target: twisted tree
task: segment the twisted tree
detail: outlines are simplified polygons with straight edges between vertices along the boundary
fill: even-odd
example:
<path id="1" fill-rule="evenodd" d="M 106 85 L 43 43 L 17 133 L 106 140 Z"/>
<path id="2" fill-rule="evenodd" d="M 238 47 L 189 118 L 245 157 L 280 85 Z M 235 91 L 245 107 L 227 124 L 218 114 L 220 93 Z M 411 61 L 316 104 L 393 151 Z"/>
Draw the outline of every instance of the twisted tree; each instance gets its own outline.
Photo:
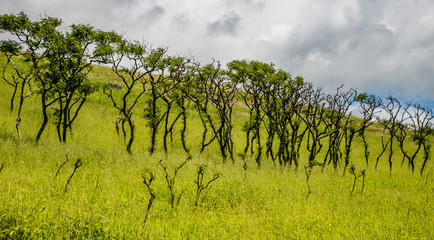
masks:
<path id="1" fill-rule="evenodd" d="M 211 130 L 211 137 L 208 133 L 210 126 L 208 119 L 209 111 L 211 105 L 210 100 L 211 99 L 210 94 L 212 93 L 211 86 L 207 79 L 215 77 L 218 73 L 214 67 L 214 63 L 205 65 L 201 67 L 199 63 L 196 63 L 195 66 L 196 71 L 191 80 L 188 85 L 184 85 L 184 92 L 187 92 L 186 97 L 194 103 L 193 107 L 197 112 L 201 121 L 203 128 L 200 147 L 200 153 L 215 140 L 215 135 Z"/>
<path id="2" fill-rule="evenodd" d="M 62 32 L 56 29 L 61 25 L 61 20 L 56 18 L 48 17 L 42 18 L 38 21 L 32 21 L 22 12 L 17 15 L 9 15 L 5 14 L 0 16 L 0 30 L 12 34 L 16 39 L 13 43 L 16 47 L 21 46 L 24 51 L 22 55 L 25 62 L 29 63 L 31 70 L 31 75 L 27 75 L 27 79 L 34 79 L 37 83 L 37 93 L 41 93 L 41 100 L 43 120 L 35 141 L 39 141 L 42 134 L 48 121 L 48 115 L 47 111 L 49 107 L 55 104 L 54 112 L 59 140 L 65 143 L 67 134 L 67 130 L 71 128 L 89 94 L 96 90 L 87 79 L 88 74 L 92 68 L 91 65 L 94 60 L 92 48 L 96 43 L 95 35 L 97 31 L 92 27 L 88 25 L 70 25 L 70 32 Z"/>
<path id="3" fill-rule="evenodd" d="M 170 133 L 171 140 L 173 140 L 173 130 L 175 125 L 182 115 L 183 125 L 183 129 L 181 132 L 181 140 L 183 147 L 186 152 L 189 152 L 185 142 L 185 132 L 187 121 L 187 117 L 186 112 L 191 102 L 186 98 L 183 85 L 188 84 L 190 76 L 194 74 L 194 70 L 191 66 L 192 61 L 189 58 L 175 57 L 168 58 L 167 81 L 161 84 L 156 88 L 156 92 L 166 105 L 164 116 L 164 126 L 163 145 L 165 153 L 168 154 L 168 147 L 167 140 Z M 171 120 L 171 114 L 174 106 L 180 107 L 180 110 L 175 117 Z"/>
<path id="4" fill-rule="evenodd" d="M 48 107 L 59 99 L 51 97 L 51 92 L 58 80 L 51 77 L 51 74 L 47 70 L 49 63 L 47 60 L 48 55 L 52 53 L 50 47 L 53 41 L 59 33 L 57 29 L 62 23 L 61 19 L 50 17 L 44 17 L 37 21 L 31 21 L 25 13 L 21 12 L 17 15 L 9 14 L 0 15 L 0 31 L 10 33 L 16 40 L 10 40 L 9 52 L 10 51 L 17 53 L 17 50 L 22 50 L 20 52 L 24 61 L 28 63 L 30 71 L 33 75 L 37 85 L 36 92 L 41 95 L 42 122 L 36 137 L 36 143 L 40 140 L 42 134 L 48 121 Z M 3 48 L 7 47 L 3 43 Z"/>
<path id="5" fill-rule="evenodd" d="M 336 170 L 342 158 L 341 145 L 342 141 L 347 134 L 348 130 L 350 135 L 346 140 L 345 143 L 347 146 L 351 144 L 355 131 L 351 131 L 351 129 L 349 126 L 350 117 L 351 113 L 348 113 L 349 108 L 353 102 L 357 92 L 353 89 L 346 91 L 342 91 L 343 84 L 337 88 L 335 95 L 327 95 L 326 100 L 326 106 L 328 110 L 325 116 L 330 123 L 330 129 L 331 133 L 329 136 L 329 145 L 324 162 L 325 164 L 328 158 L 328 164 L 332 163 Z M 347 157 L 345 162 L 344 173 L 349 163 L 349 150 L 347 147 Z"/>
<path id="6" fill-rule="evenodd" d="M 326 97 L 324 93 L 321 88 L 314 89 L 311 83 L 305 85 L 306 89 L 302 100 L 305 105 L 301 112 L 295 112 L 302 120 L 305 124 L 308 132 L 307 147 L 308 152 L 309 150 L 309 163 L 316 162 L 315 157 L 321 150 L 323 146 L 322 139 L 327 137 L 332 134 L 336 131 L 331 128 L 331 124 L 326 115 L 328 110 L 325 108 L 326 104 Z M 325 164 L 320 164 L 323 166 Z"/>
<path id="7" fill-rule="evenodd" d="M 152 49 L 144 60 L 143 68 L 147 74 L 148 83 L 149 90 L 151 94 L 151 98 L 147 100 L 147 104 L 145 107 L 145 117 L 148 121 L 147 126 L 149 126 L 151 130 L 151 145 L 149 151 L 152 154 L 155 150 L 157 133 L 160 125 L 163 120 L 164 120 L 165 114 L 161 114 L 161 110 L 157 103 L 157 102 L 165 92 L 172 89 L 167 87 L 162 90 L 159 89 L 161 85 L 168 84 L 170 87 L 171 85 L 166 74 L 167 69 L 169 65 L 169 59 L 166 55 L 167 49 L 165 48 L 158 48 L 156 49 Z"/>
<path id="8" fill-rule="evenodd" d="M 57 118 L 57 124 L 56 124 L 59 141 L 66 142 L 67 134 L 67 130 L 71 128 L 88 96 L 98 89 L 89 80 L 87 76 L 92 69 L 92 63 L 97 61 L 93 53 L 92 49 L 96 41 L 96 35 L 97 31 L 91 26 L 87 25 L 71 25 L 71 31 L 63 34 L 58 32 L 51 41 L 50 50 L 47 59 L 49 63 L 47 67 L 47 72 L 56 83 L 52 89 L 52 98 L 57 99 L 57 105 L 54 114 Z"/>
<path id="9" fill-rule="evenodd" d="M 382 105 L 382 100 L 374 95 L 369 95 L 366 93 L 362 93 L 357 95 L 355 99 L 355 101 L 359 102 L 359 105 L 361 109 L 360 111 L 363 116 L 362 122 L 361 122 L 360 126 L 357 131 L 359 135 L 360 136 L 361 136 L 364 148 L 364 154 L 366 162 L 366 166 L 370 165 L 369 164 L 369 155 L 370 153 L 368 149 L 368 144 L 366 140 L 366 136 L 365 132 L 367 128 L 373 124 L 373 119 L 377 109 Z"/>
<path id="10" fill-rule="evenodd" d="M 260 128 L 264 117 L 264 113 L 261 109 L 261 104 L 264 100 L 264 83 L 269 76 L 275 72 L 274 65 L 272 64 L 268 64 L 256 61 L 234 60 L 228 64 L 228 73 L 234 85 L 238 86 L 238 93 L 244 101 L 249 110 L 249 119 L 246 123 L 243 130 L 246 132 L 246 145 L 244 149 L 244 154 L 247 154 L 249 147 L 252 155 L 254 154 L 254 150 L 253 146 L 256 139 L 256 146 L 257 154 L 255 158 L 258 166 L 262 165 L 261 164 L 262 147 L 261 140 Z"/>
<path id="11" fill-rule="evenodd" d="M 402 105 L 399 100 L 391 96 L 385 98 L 388 102 L 382 105 L 382 109 L 385 111 L 389 118 L 382 118 L 378 116 L 377 120 L 383 127 L 383 132 L 381 137 L 382 147 L 382 151 L 378 156 L 376 162 L 375 169 L 377 169 L 378 164 L 379 160 L 384 152 L 385 152 L 388 147 L 389 153 L 388 159 L 390 172 L 391 175 L 392 168 L 393 144 L 395 138 L 398 130 L 401 123 L 398 117 L 402 109 Z M 388 134 L 387 140 L 385 140 L 386 131 Z"/>
<path id="12" fill-rule="evenodd" d="M 136 42 L 131 42 L 124 39 L 115 33 L 110 33 L 100 37 L 103 37 L 104 43 L 97 51 L 102 62 L 110 64 L 112 71 L 121 82 L 121 93 L 114 93 L 112 88 L 105 87 L 102 92 L 109 97 L 114 108 L 116 108 L 121 116 L 116 125 L 121 121 L 123 134 L 125 140 L 126 134 L 124 124 L 127 123 L 129 128 L 129 138 L 126 149 L 128 153 L 132 153 L 131 147 L 134 141 L 135 124 L 132 118 L 133 111 L 139 100 L 145 93 L 146 76 L 147 72 L 143 70 L 143 62 L 147 52 L 149 51 L 146 45 Z"/>
<path id="13" fill-rule="evenodd" d="M 434 132 L 433 117 L 433 111 L 431 108 L 417 104 L 407 104 L 402 115 L 401 120 L 402 122 L 406 121 L 407 124 L 398 124 L 398 130 L 396 134 L 396 138 L 399 143 L 400 148 L 403 155 L 403 163 L 406 158 L 413 173 L 415 169 L 415 160 L 420 151 L 423 150 L 423 161 L 421 165 L 420 174 L 422 175 L 425 168 L 430 155 L 430 149 L 431 147 L 429 139 L 431 134 L 432 136 Z M 406 139 L 410 135 L 412 141 L 416 144 L 417 148 L 411 154 L 409 151 L 403 144 L 407 142 Z"/>
<path id="14" fill-rule="evenodd" d="M 22 58 L 23 53 L 21 52 L 22 46 L 18 42 L 10 40 L 0 41 L 0 51 L 7 57 L 7 62 L 3 65 L 2 70 L 2 78 L 6 83 L 14 88 L 10 101 L 10 112 L 12 113 L 14 109 L 14 103 L 17 92 L 18 92 L 19 102 L 17 111 L 16 128 L 19 140 L 21 140 L 20 124 L 21 122 L 21 114 L 25 99 L 30 96 L 33 90 L 35 83 L 35 76 L 32 72 L 28 65 L 24 63 L 16 64 L 16 60 L 20 61 L 23 57 Z M 6 71 L 12 66 L 12 74 L 10 71 Z"/>
<path id="15" fill-rule="evenodd" d="M 221 69 L 221 64 L 215 61 L 210 64 L 204 66 L 198 69 L 198 80 L 201 94 L 193 96 L 193 98 L 197 105 L 198 109 L 205 131 L 203 134 L 202 143 L 202 149 L 206 146 L 205 144 L 206 130 L 208 125 L 212 130 L 213 136 L 207 144 L 209 144 L 215 139 L 217 140 L 222 157 L 224 162 L 229 157 L 234 161 L 232 133 L 232 115 L 233 107 L 236 102 L 235 96 L 237 91 L 235 85 L 231 83 L 230 79 L 226 73 L 226 72 Z M 215 114 L 209 111 L 208 104 L 216 110 Z M 202 98 L 204 97 L 208 98 L 205 100 Z"/>

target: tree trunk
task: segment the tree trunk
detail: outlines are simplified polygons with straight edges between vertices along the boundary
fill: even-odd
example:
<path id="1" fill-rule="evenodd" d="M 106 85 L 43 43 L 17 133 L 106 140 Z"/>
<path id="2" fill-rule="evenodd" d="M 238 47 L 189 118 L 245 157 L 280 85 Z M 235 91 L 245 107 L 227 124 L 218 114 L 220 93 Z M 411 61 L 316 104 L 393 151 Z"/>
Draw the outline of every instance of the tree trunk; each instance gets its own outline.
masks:
<path id="1" fill-rule="evenodd" d="M 48 93 L 44 90 L 41 95 L 42 112 L 43 116 L 43 122 L 42 122 L 36 137 L 36 143 L 38 143 L 40 139 L 48 121 L 47 109 L 48 107 L 46 103 L 46 93 Z"/>
<path id="2" fill-rule="evenodd" d="M 127 121 L 129 125 L 130 129 L 130 138 L 128 142 L 126 150 L 127 150 L 127 152 L 131 155 L 132 153 L 132 149 L 131 151 L 132 144 L 134 140 L 134 131 L 135 127 L 133 122 L 131 118 L 131 116 L 125 116 L 127 117 Z"/>

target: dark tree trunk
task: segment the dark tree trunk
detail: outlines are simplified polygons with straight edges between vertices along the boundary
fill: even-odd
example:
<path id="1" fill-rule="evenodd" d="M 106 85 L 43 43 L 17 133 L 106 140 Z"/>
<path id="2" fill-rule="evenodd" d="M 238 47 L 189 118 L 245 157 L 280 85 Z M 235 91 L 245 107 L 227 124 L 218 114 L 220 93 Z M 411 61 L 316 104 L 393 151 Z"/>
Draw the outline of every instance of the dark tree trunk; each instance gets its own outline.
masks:
<path id="1" fill-rule="evenodd" d="M 46 101 L 46 95 L 47 91 L 43 90 L 43 91 L 41 95 L 41 102 L 42 108 L 43 122 L 42 122 L 36 137 L 36 142 L 38 143 L 46 126 L 46 125 L 48 122 L 48 118 L 47 109 L 48 107 Z"/>
<path id="2" fill-rule="evenodd" d="M 135 126 L 131 118 L 131 116 L 125 116 L 127 117 L 127 121 L 129 125 L 130 129 L 130 138 L 128 142 L 127 147 L 126 149 L 129 154 L 132 154 L 132 149 L 131 151 L 133 140 L 134 142 L 134 132 Z"/>

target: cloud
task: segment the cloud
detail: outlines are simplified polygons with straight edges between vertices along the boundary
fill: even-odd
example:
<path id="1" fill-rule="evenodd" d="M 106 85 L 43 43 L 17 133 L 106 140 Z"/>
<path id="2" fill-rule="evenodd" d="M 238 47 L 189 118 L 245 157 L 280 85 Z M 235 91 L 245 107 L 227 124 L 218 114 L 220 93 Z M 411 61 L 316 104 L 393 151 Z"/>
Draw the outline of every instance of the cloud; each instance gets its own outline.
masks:
<path id="1" fill-rule="evenodd" d="M 191 24 L 192 24 L 192 20 L 189 13 L 184 11 L 185 12 L 183 12 L 177 14 L 173 17 L 172 18 L 170 22 L 170 26 L 174 28 L 174 30 L 181 32 L 184 30 L 188 29 Z"/>
<path id="2" fill-rule="evenodd" d="M 240 23 L 242 19 L 241 16 L 234 12 L 229 12 L 231 13 L 224 14 L 219 20 L 212 22 L 207 25 L 207 33 L 210 34 L 225 34 L 234 36 L 237 35 L 237 31 Z"/>
<path id="3" fill-rule="evenodd" d="M 106 30 L 114 30 L 125 34 L 129 39 L 144 40 L 156 46 L 168 46 L 171 53 L 193 55 L 204 63 L 214 57 L 224 63 L 236 59 L 248 59 L 270 62 L 294 75 L 302 75 L 306 80 L 331 91 L 342 84 L 347 88 L 354 87 L 359 90 L 386 95 L 390 93 L 398 97 L 434 99 L 432 92 L 434 88 L 434 10 L 433 0 L 385 0 L 381 1 L 371 0 L 295 0 L 291 1 L 279 0 L 215 0 L 205 1 L 183 0 L 92 0 L 59 1 L 49 0 L 3 0 L 1 13 L 17 13 L 22 10 L 34 18 L 45 13 L 50 16 L 61 17 L 67 25 L 74 23 L 87 23 Z"/>
<path id="4" fill-rule="evenodd" d="M 304 13 L 313 17 L 303 22 L 299 22 L 284 41 L 284 45 L 276 45 L 274 55 L 278 66 L 282 66 L 290 71 L 296 71 L 304 76 L 307 81 L 312 81 L 330 91 L 343 83 L 348 87 L 355 87 L 362 91 L 377 92 L 381 94 L 393 93 L 403 96 L 415 96 L 419 94 L 430 96 L 434 87 L 434 69 L 433 65 L 434 55 L 434 46 L 433 27 L 429 26 L 417 26 L 421 21 L 425 25 L 430 20 L 428 9 L 433 10 L 431 4 L 425 8 L 418 7 L 406 1 L 399 1 L 396 7 L 389 3 L 377 2 L 366 3 L 361 1 L 350 8 L 339 4 L 334 4 L 332 11 L 343 13 L 338 17 L 332 17 L 322 16 L 314 10 Z M 410 12 L 402 11 L 402 6 Z"/>
<path id="5" fill-rule="evenodd" d="M 160 6 L 154 6 L 144 11 L 146 12 L 142 14 L 136 19 L 139 21 L 143 21 L 145 22 L 144 26 L 148 26 L 156 21 L 158 21 L 165 13 L 166 12 L 164 8 Z"/>
<path id="6" fill-rule="evenodd" d="M 245 0 L 224 0 L 224 2 L 229 9 L 240 8 L 244 9 L 249 8 L 247 9 L 261 10 L 265 8 L 266 6 L 266 1 Z"/>

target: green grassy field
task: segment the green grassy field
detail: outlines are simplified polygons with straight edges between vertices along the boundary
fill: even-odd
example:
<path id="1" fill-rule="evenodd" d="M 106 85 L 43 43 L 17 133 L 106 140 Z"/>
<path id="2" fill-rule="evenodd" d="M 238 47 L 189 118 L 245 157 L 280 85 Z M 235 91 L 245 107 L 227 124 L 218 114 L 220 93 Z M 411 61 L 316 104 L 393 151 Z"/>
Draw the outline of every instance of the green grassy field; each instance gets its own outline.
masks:
<path id="1" fill-rule="evenodd" d="M 258 170 L 254 159 L 247 158 L 248 169 L 245 175 L 241 158 L 223 164 L 216 142 L 200 154 L 199 149 L 201 129 L 199 120 L 193 111 L 189 114 L 191 120 L 188 125 L 187 140 L 193 159 L 179 170 L 174 187 L 176 195 L 183 194 L 174 210 L 169 203 L 170 195 L 163 170 L 158 162 L 162 159 L 170 174 L 188 157 L 183 151 L 176 132 L 167 157 L 163 152 L 161 142 L 156 153 L 149 155 L 149 130 L 143 117 L 143 106 L 139 106 L 134 118 L 137 132 L 132 156 L 126 152 L 123 137 L 117 135 L 114 126 L 118 115 L 102 92 L 95 93 L 85 105 L 73 127 L 73 132 L 66 145 L 58 142 L 54 124 L 50 123 L 38 145 L 34 141 L 41 119 L 37 94 L 27 99 L 23 111 L 21 128 L 23 139 L 18 141 L 15 129 L 15 113 L 9 113 L 9 98 L 12 90 L 1 80 L 0 85 L 0 164 L 4 165 L 0 173 L 0 239 L 228 239 L 434 239 L 434 187 L 433 164 L 431 159 L 423 176 L 411 173 L 406 164 L 401 166 L 402 156 L 397 148 L 393 159 L 394 165 L 390 175 L 386 157 L 381 158 L 377 171 L 373 167 L 380 150 L 381 128 L 369 128 L 368 137 L 372 154 L 370 166 L 366 168 L 366 177 L 363 192 L 361 178 L 357 182 L 353 196 L 350 196 L 354 177 L 348 173 L 343 175 L 343 167 L 334 170 L 331 165 L 323 170 L 314 168 L 309 180 L 312 192 L 307 198 L 308 189 L 304 169 L 308 154 L 304 146 L 299 169 L 288 166 L 281 166 L 264 157 L 263 164 Z M 211 184 L 199 206 L 195 207 L 197 169 L 202 164 L 206 164 L 204 180 L 210 180 L 216 173 L 221 176 Z M 238 106 L 234 114 L 234 130 L 235 152 L 241 152 L 244 144 L 244 136 L 241 130 L 246 114 L 242 106 Z M 143 223 L 150 196 L 142 177 L 146 170 L 153 172 L 156 178 L 151 185 L 156 196 L 144 228 Z M 356 138 L 351 159 L 358 171 L 365 169 L 361 140 Z M 91 76 L 94 81 L 106 82 L 112 80 L 108 68 L 96 67 Z M 75 161 L 80 158 L 83 165 L 77 169 L 65 192 L 65 185 L 73 172 Z M 54 178 L 60 166 L 66 159 L 66 153 L 70 159 L 60 170 L 58 176 Z M 420 155 L 415 169 L 419 169 L 422 160 Z M 324 152 L 317 157 L 322 160 Z"/>

